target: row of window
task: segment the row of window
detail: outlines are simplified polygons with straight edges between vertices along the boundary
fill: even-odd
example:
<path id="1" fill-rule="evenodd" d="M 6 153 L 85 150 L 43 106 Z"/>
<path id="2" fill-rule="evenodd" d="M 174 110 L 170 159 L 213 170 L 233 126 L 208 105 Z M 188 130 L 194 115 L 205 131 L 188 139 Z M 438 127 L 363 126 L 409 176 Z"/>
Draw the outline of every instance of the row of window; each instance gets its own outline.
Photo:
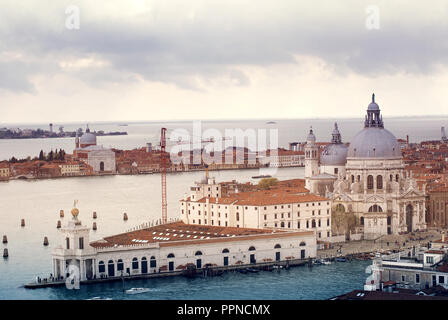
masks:
<path id="1" fill-rule="evenodd" d="M 321 202 L 316 203 L 312 202 L 311 205 L 312 206 L 320 206 L 322 205 Z M 281 205 L 280 208 L 283 209 L 285 208 L 285 205 Z M 275 210 L 279 208 L 278 207 L 277 205 L 273 207 Z M 306 207 L 309 207 L 310 203 L 306 203 Z M 291 205 L 289 204 L 288 203 L 287 208 L 291 208 Z M 246 206 L 243 208 L 246 210 L 250 209 Z M 263 207 L 263 210 L 267 210 L 267 206 Z M 254 210 L 258 210 L 258 207 L 254 207 Z M 222 206 L 218 205 L 218 209 L 222 208 L 220 207 Z M 198 207 L 201 207 L 201 205 L 199 202 Z M 297 204 L 297 207 L 300 207 L 300 204 Z M 214 207 L 212 204 L 211 206 L 212 210 Z M 195 207 L 193 205 L 192 207 L 193 211 Z M 237 211 L 239 207 L 240 206 L 236 206 Z M 327 202 L 326 205 L 329 205 L 329 202 Z M 204 204 L 204 208 L 205 207 L 208 205 Z M 190 203 L 188 203 L 188 206 L 190 206 Z M 225 209 L 227 209 L 227 206 L 225 206 Z"/>
<path id="2" fill-rule="evenodd" d="M 318 220 L 317 226 L 316 227 L 316 222 L 313 218 L 313 220 L 311 220 L 311 228 L 321 227 L 321 220 Z M 306 229 L 309 229 L 310 227 L 310 220 L 307 220 L 306 223 Z M 280 228 L 285 228 L 285 222 L 280 222 Z M 301 223 L 299 220 L 297 223 L 297 229 L 300 229 L 301 227 Z M 287 228 L 291 228 L 292 224 L 291 222 L 287 222 Z M 327 227 L 331 226 L 330 225 L 330 221 L 328 218 L 327 223 Z M 274 224 L 274 227 L 278 227 L 279 224 L 276 221 Z M 267 227 L 267 223 L 263 226 Z"/>

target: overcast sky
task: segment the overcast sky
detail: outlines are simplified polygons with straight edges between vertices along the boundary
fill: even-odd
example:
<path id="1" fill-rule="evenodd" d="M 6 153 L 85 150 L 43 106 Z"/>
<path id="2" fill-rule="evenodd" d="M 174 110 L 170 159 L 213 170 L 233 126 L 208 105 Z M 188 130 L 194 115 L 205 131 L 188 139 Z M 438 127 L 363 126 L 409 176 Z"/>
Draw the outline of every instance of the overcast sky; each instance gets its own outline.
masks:
<path id="1" fill-rule="evenodd" d="M 373 91 L 385 116 L 448 114 L 448 1 L 377 1 L 347 0 L 341 1 L 257 0 L 187 0 L 104 0 L 86 1 L 44 0 L 34 1 L 0 0 L 0 122 L 128 121 L 132 120 L 345 117 L 363 117 Z M 73 16 L 65 13 L 69 5 L 78 6 L 80 15 L 79 29 L 68 29 L 66 23 L 73 26 Z"/>

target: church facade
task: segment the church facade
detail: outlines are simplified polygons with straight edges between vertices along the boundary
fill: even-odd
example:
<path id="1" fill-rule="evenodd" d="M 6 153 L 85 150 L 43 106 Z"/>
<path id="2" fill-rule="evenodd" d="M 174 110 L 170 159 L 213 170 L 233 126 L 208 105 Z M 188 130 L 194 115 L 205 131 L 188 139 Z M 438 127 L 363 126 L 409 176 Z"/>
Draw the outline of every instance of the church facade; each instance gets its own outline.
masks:
<path id="1" fill-rule="evenodd" d="M 86 131 L 80 138 L 76 135 L 75 142 L 74 157 L 86 163 L 93 168 L 94 173 L 116 173 L 116 165 L 115 152 L 110 149 L 106 148 L 101 145 L 97 145 L 97 140 L 95 134 L 90 132 L 89 128 L 87 127 Z"/>
<path id="2" fill-rule="evenodd" d="M 363 129 L 353 138 L 348 148 L 343 142 L 336 124 L 332 134 L 332 142 L 320 153 L 311 129 L 305 147 L 305 173 L 306 185 L 311 192 L 329 197 L 333 203 L 332 209 L 349 214 L 354 214 L 358 220 L 357 230 L 363 233 L 365 239 L 374 239 L 387 234 L 396 234 L 426 229 L 425 216 L 425 191 L 417 188 L 416 180 L 405 173 L 400 146 L 395 137 L 391 132 L 385 129 L 379 107 L 373 94 L 372 101 L 368 106 Z"/>

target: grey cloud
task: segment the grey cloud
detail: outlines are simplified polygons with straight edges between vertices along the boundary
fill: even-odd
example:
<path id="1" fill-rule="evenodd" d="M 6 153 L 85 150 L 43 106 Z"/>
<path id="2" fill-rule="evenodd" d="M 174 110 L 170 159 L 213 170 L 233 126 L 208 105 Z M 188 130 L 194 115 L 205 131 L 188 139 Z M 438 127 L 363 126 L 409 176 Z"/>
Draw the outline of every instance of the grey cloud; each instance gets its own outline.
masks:
<path id="1" fill-rule="evenodd" d="M 280 63 L 296 63 L 293 55 L 311 55 L 322 58 L 341 72 L 353 72 L 369 76 L 401 72 L 414 73 L 433 73 L 436 66 L 448 64 L 448 27 L 439 23 L 410 26 L 407 21 L 383 19 L 380 30 L 367 30 L 364 26 L 364 4 L 357 5 L 359 14 L 348 21 L 338 15 L 319 18 L 319 12 L 292 10 L 288 13 L 288 7 L 280 8 L 278 12 L 260 12 L 261 22 L 251 24 L 245 21 L 245 17 L 223 12 L 222 16 L 200 18 L 190 23 L 172 25 L 155 22 L 150 26 L 138 26 L 131 21 L 125 23 L 103 19 L 97 20 L 88 17 L 82 21 L 81 29 L 77 31 L 49 28 L 40 21 L 21 19 L 8 26 L 8 34 L 0 29 L 0 34 L 3 40 L 0 46 L 1 50 L 14 48 L 35 56 L 33 62 L 4 66 L 0 65 L 1 70 L 8 72 L 8 76 L 0 75 L 0 87 L 28 91 L 33 89 L 28 77 L 35 72 L 44 72 L 39 67 L 39 59 L 45 61 L 52 56 L 54 63 L 67 56 L 83 57 L 93 54 L 105 59 L 112 65 L 107 68 L 94 68 L 72 73 L 88 82 L 102 81 L 107 82 L 136 81 L 136 74 L 148 80 L 173 83 L 186 89 L 199 90 L 193 78 L 200 77 L 207 81 L 225 76 L 236 80 L 236 85 L 250 85 L 250 79 L 237 69 L 239 65 L 265 66 Z M 258 14 L 255 7 L 253 13 Z"/>

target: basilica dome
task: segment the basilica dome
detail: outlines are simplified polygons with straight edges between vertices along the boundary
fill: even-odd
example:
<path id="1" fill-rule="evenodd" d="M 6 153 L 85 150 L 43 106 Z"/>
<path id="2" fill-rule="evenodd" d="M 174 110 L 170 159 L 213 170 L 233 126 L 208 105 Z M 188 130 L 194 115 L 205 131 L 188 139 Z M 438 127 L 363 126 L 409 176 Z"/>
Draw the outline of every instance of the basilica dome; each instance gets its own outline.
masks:
<path id="1" fill-rule="evenodd" d="M 383 128 L 368 127 L 359 132 L 353 139 L 350 144 L 348 151 L 348 157 L 353 158 L 401 158 L 402 156 L 400 147 L 394 135 L 389 131 Z"/>
<path id="2" fill-rule="evenodd" d="M 81 136 L 80 140 L 80 144 L 83 146 L 92 145 L 96 145 L 97 143 L 96 135 L 91 133 L 89 129 L 87 128 L 85 133 Z"/>
<path id="3" fill-rule="evenodd" d="M 346 145 L 342 143 L 340 134 L 336 122 L 334 129 L 332 133 L 332 139 L 331 143 L 326 146 L 322 152 L 320 159 L 321 165 L 334 166 L 340 166 L 346 164 L 347 153 L 348 149 Z"/>
<path id="4" fill-rule="evenodd" d="M 385 129 L 380 112 L 379 106 L 375 102 L 375 97 L 373 93 L 372 97 L 372 101 L 368 106 L 364 129 L 357 134 L 352 140 L 348 149 L 348 158 L 401 158 L 402 156 L 400 146 L 395 136 L 389 131 Z"/>

